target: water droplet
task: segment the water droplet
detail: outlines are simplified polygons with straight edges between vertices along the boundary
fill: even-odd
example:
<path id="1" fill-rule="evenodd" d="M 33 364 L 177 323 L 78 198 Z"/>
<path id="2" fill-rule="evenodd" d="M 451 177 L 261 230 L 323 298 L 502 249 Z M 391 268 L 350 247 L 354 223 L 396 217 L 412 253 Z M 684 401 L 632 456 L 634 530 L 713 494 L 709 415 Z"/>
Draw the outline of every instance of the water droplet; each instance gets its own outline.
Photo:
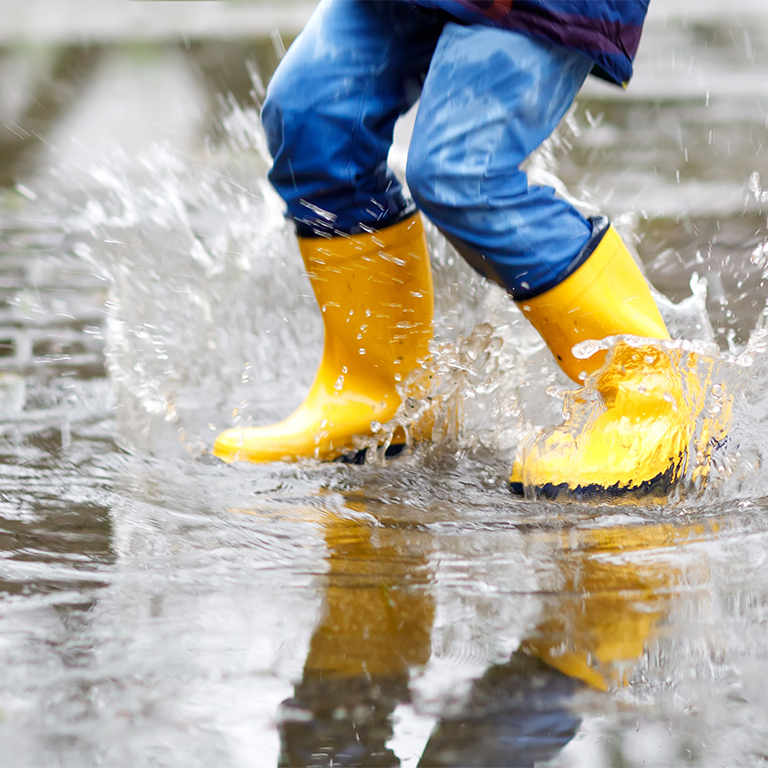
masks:
<path id="1" fill-rule="evenodd" d="M 360 347 L 359 352 L 360 355 L 364 355 L 366 352 L 367 351 L 363 348 L 361 348 Z"/>
<path id="2" fill-rule="evenodd" d="M 586 340 L 578 343 L 573 347 L 572 352 L 573 356 L 581 360 L 585 360 L 591 357 L 598 352 L 607 349 L 607 344 L 592 340 Z"/>
<path id="3" fill-rule="evenodd" d="M 342 366 L 342 373 L 345 374 L 348 372 L 348 368 L 346 366 Z"/>
<path id="4" fill-rule="evenodd" d="M 339 392 L 343 389 L 344 383 L 344 377 L 343 375 L 339 375 L 334 385 L 334 387 L 335 391 Z"/>
<path id="5" fill-rule="evenodd" d="M 394 378 L 396 382 L 398 382 L 402 381 L 402 377 L 400 373 L 395 373 Z"/>

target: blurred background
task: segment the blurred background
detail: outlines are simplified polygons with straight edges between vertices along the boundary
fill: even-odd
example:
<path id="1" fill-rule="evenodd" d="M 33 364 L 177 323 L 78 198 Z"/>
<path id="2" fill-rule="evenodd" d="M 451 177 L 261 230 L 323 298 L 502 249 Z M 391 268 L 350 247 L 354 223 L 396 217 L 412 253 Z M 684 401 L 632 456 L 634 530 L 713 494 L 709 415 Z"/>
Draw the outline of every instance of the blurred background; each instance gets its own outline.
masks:
<path id="1" fill-rule="evenodd" d="M 257 71 L 262 83 L 267 83 L 284 49 L 302 28 L 316 3 L 301 0 L 283 0 L 279 2 L 115 2 L 111 0 L 56 1 L 52 0 L 4 0 L 2 4 L 0 109 L 2 128 L 0 163 L 3 187 L 38 173 L 57 156 L 93 163 L 112 142 L 132 153 L 156 141 L 171 140 L 180 150 L 193 151 L 215 131 L 216 119 L 228 97 L 245 104 L 260 96 L 251 76 Z"/>

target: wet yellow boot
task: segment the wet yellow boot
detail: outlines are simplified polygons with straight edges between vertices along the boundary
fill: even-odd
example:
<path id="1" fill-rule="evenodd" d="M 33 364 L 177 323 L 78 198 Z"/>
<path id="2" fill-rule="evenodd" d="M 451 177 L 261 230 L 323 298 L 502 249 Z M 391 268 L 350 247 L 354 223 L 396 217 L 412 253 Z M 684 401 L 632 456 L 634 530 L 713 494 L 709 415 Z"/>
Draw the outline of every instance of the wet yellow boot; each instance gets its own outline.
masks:
<path id="1" fill-rule="evenodd" d="M 567 397 L 564 425 L 545 431 L 519 450 L 509 479 L 512 490 L 521 494 L 526 487 L 547 496 L 605 493 L 646 492 L 655 487 L 667 488 L 684 473 L 697 422 L 705 403 L 705 389 L 697 374 L 695 355 L 641 342 L 643 338 L 667 341 L 670 337 L 644 278 L 615 230 L 610 226 L 584 263 L 556 287 L 538 296 L 518 303 L 524 314 L 539 331 L 567 375 L 580 384 L 597 371 L 587 387 Z M 600 340 L 617 334 L 642 338 L 618 342 L 607 363 L 604 349 L 584 360 L 574 357 L 573 346 L 588 339 Z M 702 434 L 723 434 L 723 414 L 719 423 L 702 430 Z"/>
<path id="2" fill-rule="evenodd" d="M 212 453 L 225 461 L 265 462 L 303 458 L 333 459 L 353 449 L 353 437 L 371 434 L 371 422 L 387 422 L 401 403 L 396 387 L 429 353 L 428 345 L 432 337 L 433 305 L 432 277 L 422 221 L 418 213 L 376 233 L 332 238 L 299 238 L 300 249 L 323 319 L 325 336 L 322 360 L 308 396 L 295 412 L 280 423 L 262 427 L 228 429 L 217 437 Z"/>

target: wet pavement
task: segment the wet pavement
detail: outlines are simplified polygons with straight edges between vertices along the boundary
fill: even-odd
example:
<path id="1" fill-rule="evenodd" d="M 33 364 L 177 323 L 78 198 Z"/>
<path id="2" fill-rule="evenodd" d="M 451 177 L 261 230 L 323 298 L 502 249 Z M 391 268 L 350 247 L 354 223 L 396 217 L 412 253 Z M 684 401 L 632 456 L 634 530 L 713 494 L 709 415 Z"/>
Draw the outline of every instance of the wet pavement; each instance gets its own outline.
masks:
<path id="1" fill-rule="evenodd" d="M 627 93 L 591 82 L 556 137 L 531 161 L 533 177 L 558 180 L 566 193 L 609 214 L 641 256 L 671 329 L 701 342 L 734 400 L 734 425 L 703 490 L 684 488 L 659 498 L 564 504 L 509 496 L 505 481 L 516 445 L 529 433 L 559 420 L 567 382 L 505 296 L 470 273 L 435 231 L 429 231 L 437 294 L 433 397 L 441 402 L 432 441 L 389 461 L 370 450 L 368 464 L 221 465 L 206 453 L 218 429 L 273 420 L 297 405 L 319 358 L 322 329 L 281 206 L 265 183 L 266 157 L 254 102 L 305 11 L 277 21 L 267 14 L 254 43 L 231 20 L 219 27 L 165 17 L 141 36 L 126 16 L 108 36 L 103 25 L 57 37 L 38 25 L 1 38 L 0 77 L 6 85 L 0 143 L 0 625 L 0 765 L 465 766 L 741 766 L 763 764 L 768 754 L 768 642 L 768 529 L 766 301 L 768 174 L 768 18 L 761 2 L 714 3 L 656 0 L 632 85 Z M 403 168 L 408 117 L 390 158 Z"/>

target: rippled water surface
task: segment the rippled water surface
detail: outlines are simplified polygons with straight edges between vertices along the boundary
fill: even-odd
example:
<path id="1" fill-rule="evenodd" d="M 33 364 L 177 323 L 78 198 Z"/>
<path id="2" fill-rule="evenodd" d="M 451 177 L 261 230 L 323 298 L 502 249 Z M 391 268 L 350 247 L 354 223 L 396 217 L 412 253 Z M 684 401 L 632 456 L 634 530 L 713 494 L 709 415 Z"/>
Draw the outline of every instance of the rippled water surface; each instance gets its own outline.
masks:
<path id="1" fill-rule="evenodd" d="M 146 17 L 63 14 L 47 25 L 15 4 L 2 46 L 0 246 L 0 679 L 0 765 L 333 766 L 722 766 L 763 765 L 768 757 L 768 356 L 768 221 L 768 17 L 762 2 L 715 3 L 655 0 L 633 84 L 626 93 L 592 82 L 554 139 L 531 160 L 531 174 L 556 184 L 585 208 L 608 213 L 642 258 L 674 334 L 696 342 L 696 353 L 734 400 L 730 440 L 715 454 L 705 489 L 687 486 L 664 497 L 606 503 L 561 503 L 511 497 L 505 484 L 516 445 L 539 428 L 558 423 L 568 383 L 505 295 L 473 275 L 434 230 L 429 232 L 437 294 L 432 398 L 440 403 L 433 439 L 390 461 L 369 450 L 367 464 L 222 465 L 207 454 L 216 432 L 232 424 L 265 423 L 286 415 L 301 399 L 319 359 L 322 329 L 293 237 L 265 180 L 266 156 L 254 100 L 308 9 L 296 2 L 215 21 L 186 4 L 134 4 Z M 409 121 L 406 116 L 390 160 L 403 168 Z M 424 392 L 405 382 L 416 404 Z"/>

